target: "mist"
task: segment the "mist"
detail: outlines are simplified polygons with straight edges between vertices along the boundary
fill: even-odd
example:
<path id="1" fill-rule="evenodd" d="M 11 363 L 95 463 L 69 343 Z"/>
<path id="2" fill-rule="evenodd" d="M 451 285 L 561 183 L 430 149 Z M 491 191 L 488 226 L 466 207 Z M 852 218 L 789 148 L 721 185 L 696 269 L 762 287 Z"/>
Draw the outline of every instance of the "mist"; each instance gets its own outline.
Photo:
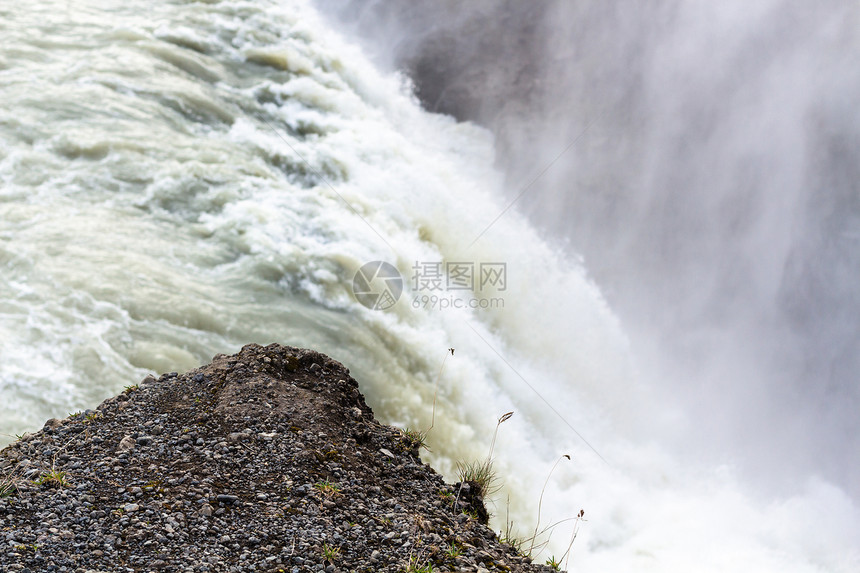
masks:
<path id="1" fill-rule="evenodd" d="M 811 3 L 782 0 L 745 2 L 508 1 L 445 2 L 382 0 L 316 0 L 323 13 L 364 46 L 380 65 L 407 73 L 424 108 L 484 125 L 496 135 L 497 163 L 507 177 L 508 197 L 546 236 L 574 257 L 580 257 L 625 327 L 643 380 L 666 407 L 651 433 L 691 457 L 735 463 L 760 488 L 792 490 L 811 476 L 824 477 L 860 497 L 860 332 L 860 58 L 860 4 L 846 0 Z"/>

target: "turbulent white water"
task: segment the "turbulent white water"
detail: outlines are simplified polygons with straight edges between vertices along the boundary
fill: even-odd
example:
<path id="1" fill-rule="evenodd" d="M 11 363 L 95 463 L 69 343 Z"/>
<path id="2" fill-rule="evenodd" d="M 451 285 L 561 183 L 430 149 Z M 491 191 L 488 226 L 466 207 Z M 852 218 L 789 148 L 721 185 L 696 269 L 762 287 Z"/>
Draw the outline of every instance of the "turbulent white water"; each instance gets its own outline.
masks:
<path id="1" fill-rule="evenodd" d="M 559 455 L 572 454 L 553 474 L 542 503 L 541 526 L 587 511 L 569 568 L 584 571 L 858 571 L 860 515 L 854 502 L 837 487 L 810 476 L 806 490 L 786 498 L 748 491 L 727 460 L 691 464 L 653 438 L 683 426 L 684 410 L 677 404 L 653 403 L 630 358 L 624 332 L 579 263 L 552 250 L 518 214 L 507 212 L 472 246 L 472 241 L 504 210 L 490 135 L 481 129 L 420 110 L 403 78 L 379 73 L 356 48 L 339 39 L 304 2 L 267 0 L 207 2 L 40 1 L 0 5 L 0 427 L 4 439 L 41 426 L 45 419 L 88 408 L 149 373 L 188 369 L 249 342 L 276 342 L 318 349 L 349 365 L 378 416 L 391 423 L 418 428 L 429 426 L 435 379 L 449 347 L 457 349 L 441 371 L 437 417 L 426 459 L 451 478 L 456 460 L 484 457 L 498 416 L 513 409 L 515 416 L 500 428 L 495 453 L 504 489 L 495 502 L 497 531 L 508 513 L 524 536 L 534 527 L 540 489 Z M 417 307 L 424 292 L 411 283 L 414 264 L 439 262 L 506 263 L 507 288 L 490 294 L 503 302 L 502 308 L 465 310 Z M 353 276 L 364 263 L 379 260 L 394 263 L 406 279 L 401 301 L 389 311 L 367 310 L 352 295 Z M 565 552 L 571 530 L 569 521 L 558 526 L 542 559 Z M 461 301 L 487 292 L 445 291 Z"/>

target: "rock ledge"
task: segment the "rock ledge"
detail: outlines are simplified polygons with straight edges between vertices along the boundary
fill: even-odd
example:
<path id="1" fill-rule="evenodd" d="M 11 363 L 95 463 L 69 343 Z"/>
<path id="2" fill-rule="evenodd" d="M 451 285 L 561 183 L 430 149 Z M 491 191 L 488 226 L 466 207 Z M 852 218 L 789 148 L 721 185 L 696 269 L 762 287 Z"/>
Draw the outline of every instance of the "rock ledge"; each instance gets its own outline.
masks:
<path id="1" fill-rule="evenodd" d="M 535 565 L 498 540 L 490 529 L 454 506 L 459 487 L 447 483 L 418 457 L 417 448 L 397 429 L 376 422 L 347 367 L 315 351 L 276 345 L 247 345 L 235 356 L 217 355 L 210 364 L 181 375 L 174 373 L 148 378 L 92 410 L 62 420 L 50 419 L 40 432 L 26 435 L 0 452 L 0 570 L 28 572 L 312 572 L 394 572 L 431 571 L 551 571 L 547 566 Z"/>

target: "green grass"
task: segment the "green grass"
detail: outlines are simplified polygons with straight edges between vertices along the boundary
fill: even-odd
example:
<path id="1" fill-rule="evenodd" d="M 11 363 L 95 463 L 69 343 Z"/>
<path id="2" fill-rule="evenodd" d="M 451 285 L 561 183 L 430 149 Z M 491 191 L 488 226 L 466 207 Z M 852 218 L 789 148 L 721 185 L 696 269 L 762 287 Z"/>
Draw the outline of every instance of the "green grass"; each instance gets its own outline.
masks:
<path id="1" fill-rule="evenodd" d="M 430 452 L 430 449 L 426 443 L 427 432 L 415 430 L 408 428 L 400 430 L 402 437 L 402 441 L 406 443 L 408 449 L 422 448 Z"/>
<path id="2" fill-rule="evenodd" d="M 550 566 L 553 569 L 557 571 L 560 570 L 560 565 L 561 565 L 560 561 L 557 561 L 554 556 L 551 556 L 550 558 L 546 560 L 546 565 Z"/>
<path id="3" fill-rule="evenodd" d="M 17 486 L 21 478 L 15 474 L 15 468 L 10 468 L 0 473 L 0 498 L 5 498 L 13 496 L 19 491 Z"/>
<path id="4" fill-rule="evenodd" d="M 453 493 L 446 491 L 439 491 L 438 494 L 444 505 L 448 507 L 454 507 L 456 499 L 455 495 Z"/>
<path id="5" fill-rule="evenodd" d="M 66 477 L 66 472 L 51 470 L 51 471 L 44 473 L 37 478 L 33 483 L 40 486 L 53 487 L 67 487 L 69 483 Z"/>
<path id="6" fill-rule="evenodd" d="M 4 481 L 0 483 L 0 498 L 5 498 L 13 496 L 17 491 L 17 487 L 10 481 Z"/>
<path id="7" fill-rule="evenodd" d="M 458 477 L 461 482 L 467 482 L 478 486 L 480 490 L 480 496 L 487 497 L 492 495 L 500 489 L 493 463 L 493 454 L 499 428 L 501 424 L 508 420 L 513 416 L 513 412 L 508 412 L 499 417 L 492 438 L 487 456 L 485 460 L 480 462 L 475 461 L 471 462 L 457 462 L 457 469 Z"/>
<path id="8" fill-rule="evenodd" d="M 414 556 L 410 558 L 409 562 L 406 567 L 406 573 L 433 573 L 434 569 L 432 563 L 427 563 L 421 564 L 419 559 Z"/>
<path id="9" fill-rule="evenodd" d="M 314 484 L 314 488 L 321 492 L 321 493 L 327 497 L 331 497 L 340 493 L 341 490 L 339 486 L 326 480 Z"/>
<path id="10" fill-rule="evenodd" d="M 333 562 L 339 559 L 341 552 L 340 548 L 328 545 L 327 543 L 324 543 L 322 548 L 323 554 L 324 559 L 330 562 Z"/>
<path id="11" fill-rule="evenodd" d="M 492 495 L 498 491 L 500 487 L 496 473 L 492 463 L 489 459 L 481 462 L 457 462 L 457 474 L 460 482 L 468 483 L 475 486 L 479 489 L 479 495 L 486 497 Z"/>

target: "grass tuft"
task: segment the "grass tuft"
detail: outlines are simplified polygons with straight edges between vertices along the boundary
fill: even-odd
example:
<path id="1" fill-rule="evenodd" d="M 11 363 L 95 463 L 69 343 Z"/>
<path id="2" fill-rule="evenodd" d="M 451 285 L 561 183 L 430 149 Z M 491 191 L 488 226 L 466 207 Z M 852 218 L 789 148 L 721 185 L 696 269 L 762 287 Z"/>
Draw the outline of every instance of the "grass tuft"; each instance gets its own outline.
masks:
<path id="1" fill-rule="evenodd" d="M 325 497 L 332 497 L 340 493 L 340 487 L 336 484 L 332 483 L 327 480 L 322 481 L 314 484 L 314 488 L 321 492 Z"/>
<path id="2" fill-rule="evenodd" d="M 458 477 L 461 482 L 466 482 L 477 485 L 480 490 L 480 495 L 487 497 L 492 495 L 500 489 L 493 463 L 493 454 L 499 427 L 503 423 L 508 420 L 513 416 L 514 412 L 509 412 L 502 415 L 498 420 L 493 435 L 487 457 L 483 462 L 457 462 L 457 467 Z"/>
<path id="3" fill-rule="evenodd" d="M 428 562 L 421 563 L 420 559 L 412 555 L 406 567 L 406 573 L 433 573 L 434 568 L 432 564 Z"/>
<path id="4" fill-rule="evenodd" d="M 0 473 L 0 499 L 15 496 L 18 492 L 18 485 L 23 479 L 18 473 L 15 467 L 11 468 L 7 468 Z"/>
<path id="5" fill-rule="evenodd" d="M 450 546 L 446 552 L 446 555 L 450 558 L 454 559 L 459 558 L 463 551 L 463 547 L 455 541 L 450 544 Z"/>
<path id="6" fill-rule="evenodd" d="M 341 552 L 340 547 L 331 546 L 324 542 L 322 551 L 324 559 L 332 563 L 340 558 Z"/>
<path id="7" fill-rule="evenodd" d="M 4 478 L 0 483 L 0 498 L 4 498 L 14 496 L 17 492 L 17 487 L 12 481 L 8 481 Z"/>
<path id="8" fill-rule="evenodd" d="M 405 441 L 410 449 L 423 448 L 430 452 L 430 448 L 426 444 L 426 440 L 427 432 L 423 432 L 407 428 L 400 431 L 404 441 Z"/>
<path id="9" fill-rule="evenodd" d="M 66 487 L 70 485 L 66 477 L 66 472 L 54 470 L 44 473 L 37 478 L 33 483 L 40 486 L 53 487 Z"/>
<path id="10" fill-rule="evenodd" d="M 487 460 L 480 462 L 457 462 L 457 471 L 459 482 L 468 483 L 477 486 L 480 495 L 484 497 L 492 495 L 498 491 L 500 487 L 495 470 L 491 461 Z"/>

